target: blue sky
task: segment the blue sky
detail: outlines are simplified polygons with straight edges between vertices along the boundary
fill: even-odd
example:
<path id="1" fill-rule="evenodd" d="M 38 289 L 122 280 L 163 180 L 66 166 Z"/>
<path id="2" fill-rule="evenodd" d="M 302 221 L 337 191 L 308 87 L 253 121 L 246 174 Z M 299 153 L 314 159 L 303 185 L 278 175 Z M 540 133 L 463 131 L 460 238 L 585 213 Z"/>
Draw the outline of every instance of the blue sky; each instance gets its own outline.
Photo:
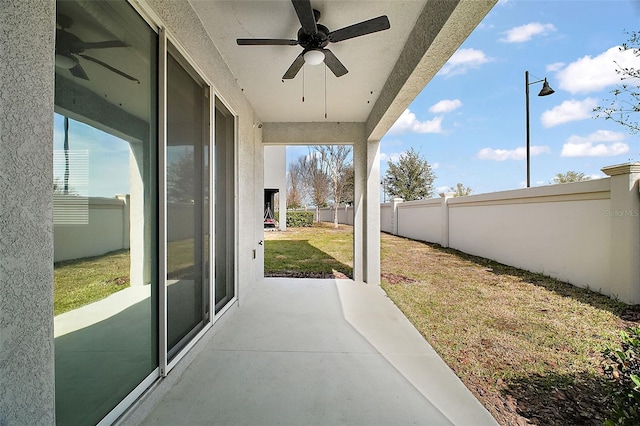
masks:
<path id="1" fill-rule="evenodd" d="M 614 61 L 639 67 L 640 60 L 629 53 L 620 54 L 618 46 L 629 38 L 624 31 L 640 30 L 640 0 L 500 0 L 447 63 L 418 96 L 381 141 L 381 172 L 384 177 L 389 159 L 397 161 L 399 155 L 413 147 L 431 164 L 437 177 L 434 183 L 439 193 L 461 182 L 476 194 L 526 187 L 525 70 L 530 72 L 530 82 L 547 78 L 555 93 L 545 97 L 537 97 L 543 83 L 530 84 L 531 186 L 549 185 L 555 175 L 571 170 L 585 173 L 592 178 L 603 177 L 601 167 L 632 161 L 640 161 L 640 135 L 632 135 L 625 127 L 607 120 L 594 118 L 593 108 L 612 98 L 611 92 L 619 81 Z M 289 161 L 307 153 L 306 148 L 289 146 L 287 153 Z"/>
<path id="2" fill-rule="evenodd" d="M 70 119 L 69 130 L 69 147 L 72 154 L 70 169 L 70 186 L 81 195 L 112 198 L 117 194 L 129 194 L 129 163 L 130 151 L 128 142 L 80 122 Z M 54 118 L 54 177 L 62 182 L 64 174 L 64 116 L 55 113 Z M 78 164 L 86 160 L 84 165 Z"/>
<path id="3" fill-rule="evenodd" d="M 610 93 L 619 80 L 613 60 L 639 67 L 640 59 L 620 52 L 617 47 L 628 39 L 623 31 L 640 30 L 640 2 L 636 0 L 577 1 L 501 0 L 408 108 L 381 142 L 381 168 L 384 175 L 389 158 L 395 160 L 412 146 L 433 166 L 436 175 L 435 186 L 441 191 L 460 182 L 472 188 L 474 194 L 525 187 L 526 183 L 525 70 L 530 72 L 530 82 L 546 78 L 556 93 L 545 97 L 537 97 L 543 83 L 530 84 L 531 186 L 548 185 L 556 174 L 574 170 L 595 178 L 604 176 L 600 170 L 604 166 L 640 160 L 640 135 L 632 135 L 622 126 L 607 120 L 594 118 L 593 108 L 614 96 Z"/>

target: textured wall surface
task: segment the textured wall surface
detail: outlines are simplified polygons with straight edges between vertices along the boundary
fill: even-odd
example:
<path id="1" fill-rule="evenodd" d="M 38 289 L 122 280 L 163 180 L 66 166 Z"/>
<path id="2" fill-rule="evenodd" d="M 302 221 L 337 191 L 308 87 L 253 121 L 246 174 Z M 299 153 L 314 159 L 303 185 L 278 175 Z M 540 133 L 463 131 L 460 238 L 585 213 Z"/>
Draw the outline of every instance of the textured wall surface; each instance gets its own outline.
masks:
<path id="1" fill-rule="evenodd" d="M 0 130 L 0 425 L 33 425 L 54 424 L 53 302 L 52 159 L 54 69 L 55 0 L 1 0 L 0 5 Z"/>

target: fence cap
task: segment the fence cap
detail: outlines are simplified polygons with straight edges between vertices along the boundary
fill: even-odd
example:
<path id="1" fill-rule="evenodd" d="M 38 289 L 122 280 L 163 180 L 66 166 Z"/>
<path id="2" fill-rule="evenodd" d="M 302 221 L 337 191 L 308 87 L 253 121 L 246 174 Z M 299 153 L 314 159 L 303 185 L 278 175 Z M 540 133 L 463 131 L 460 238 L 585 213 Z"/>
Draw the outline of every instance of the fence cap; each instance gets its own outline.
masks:
<path id="1" fill-rule="evenodd" d="M 608 166 L 601 169 L 602 172 L 609 176 L 626 175 L 624 174 L 640 173 L 640 162 L 627 163 L 616 165 Z"/>

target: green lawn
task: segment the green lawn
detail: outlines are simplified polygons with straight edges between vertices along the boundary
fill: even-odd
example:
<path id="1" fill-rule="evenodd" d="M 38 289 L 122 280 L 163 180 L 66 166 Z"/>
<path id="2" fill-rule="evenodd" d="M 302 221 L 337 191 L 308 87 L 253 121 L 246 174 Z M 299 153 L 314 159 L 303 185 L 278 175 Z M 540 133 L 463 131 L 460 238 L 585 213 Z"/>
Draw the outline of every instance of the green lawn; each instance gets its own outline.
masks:
<path id="1" fill-rule="evenodd" d="M 130 259 L 129 250 L 119 250 L 99 256 L 54 263 L 54 316 L 63 313 L 102 299 L 129 286 L 130 282 Z"/>
<path id="2" fill-rule="evenodd" d="M 341 225 L 339 229 L 334 229 L 332 224 L 320 223 L 312 227 L 296 228 L 289 228 L 286 232 L 273 231 L 265 232 L 265 276 L 297 276 L 302 271 L 314 276 L 329 277 L 334 276 L 338 277 L 343 276 L 352 277 L 353 271 L 353 232 L 351 227 L 346 227 Z"/>

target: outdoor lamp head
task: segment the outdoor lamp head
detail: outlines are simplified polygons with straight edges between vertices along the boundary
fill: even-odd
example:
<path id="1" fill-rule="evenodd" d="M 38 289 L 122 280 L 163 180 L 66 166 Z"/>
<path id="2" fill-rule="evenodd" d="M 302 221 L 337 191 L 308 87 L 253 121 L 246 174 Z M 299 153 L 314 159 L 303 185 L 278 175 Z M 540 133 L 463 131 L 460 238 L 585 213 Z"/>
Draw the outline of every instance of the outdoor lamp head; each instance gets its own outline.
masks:
<path id="1" fill-rule="evenodd" d="M 539 96 L 545 96 L 553 94 L 555 92 L 549 85 L 546 78 L 544 80 L 543 86 L 541 90 L 538 95 Z"/>

